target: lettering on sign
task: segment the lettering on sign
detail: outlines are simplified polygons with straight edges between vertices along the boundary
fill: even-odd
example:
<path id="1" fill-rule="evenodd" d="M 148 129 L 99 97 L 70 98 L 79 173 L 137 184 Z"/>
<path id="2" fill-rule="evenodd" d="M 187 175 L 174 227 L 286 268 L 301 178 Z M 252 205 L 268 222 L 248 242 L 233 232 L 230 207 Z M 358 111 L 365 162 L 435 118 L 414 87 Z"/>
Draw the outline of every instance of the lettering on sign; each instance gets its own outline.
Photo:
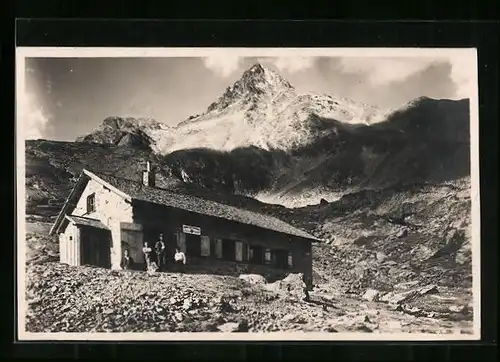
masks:
<path id="1" fill-rule="evenodd" d="M 201 235 L 201 229 L 200 227 L 185 225 L 183 225 L 183 232 L 188 234 Z"/>

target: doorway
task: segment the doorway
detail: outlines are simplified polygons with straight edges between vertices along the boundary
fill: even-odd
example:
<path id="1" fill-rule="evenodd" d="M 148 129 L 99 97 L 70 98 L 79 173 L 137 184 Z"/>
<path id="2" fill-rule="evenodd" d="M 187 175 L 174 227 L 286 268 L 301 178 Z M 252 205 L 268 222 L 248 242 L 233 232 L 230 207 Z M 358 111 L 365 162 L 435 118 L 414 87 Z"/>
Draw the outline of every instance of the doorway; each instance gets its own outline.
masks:
<path id="1" fill-rule="evenodd" d="M 289 254 L 288 250 L 275 250 L 275 256 L 276 266 L 279 268 L 283 269 L 287 269 L 288 267 L 288 258 Z"/>
<path id="2" fill-rule="evenodd" d="M 262 247 L 258 246 L 250 246 L 249 251 L 249 259 L 250 263 L 257 264 L 263 264 L 264 258 L 264 250 Z"/>
<path id="3" fill-rule="evenodd" d="M 91 265 L 104 268 L 111 268 L 110 247 L 111 234 L 109 230 L 103 230 L 91 227 L 82 227 L 80 230 L 81 265 Z"/>
<path id="4" fill-rule="evenodd" d="M 186 253 L 188 256 L 192 256 L 197 257 L 201 256 L 201 235 L 185 234 L 186 240 Z"/>

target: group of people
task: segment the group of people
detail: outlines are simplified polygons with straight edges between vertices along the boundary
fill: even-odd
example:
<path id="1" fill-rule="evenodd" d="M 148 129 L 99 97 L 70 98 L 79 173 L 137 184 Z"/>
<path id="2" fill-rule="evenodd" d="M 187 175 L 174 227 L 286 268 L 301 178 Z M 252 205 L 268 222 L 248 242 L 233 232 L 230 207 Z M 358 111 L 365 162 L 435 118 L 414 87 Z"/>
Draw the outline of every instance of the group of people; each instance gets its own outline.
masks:
<path id="1" fill-rule="evenodd" d="M 166 259 L 166 246 L 163 240 L 163 236 L 161 233 L 153 248 L 150 247 L 148 242 L 144 242 L 144 246 L 142 250 L 147 271 L 165 271 Z M 186 258 L 185 254 L 177 247 L 176 247 L 173 259 L 177 271 L 182 272 L 185 270 Z M 134 261 L 130 255 L 129 250 L 125 250 L 120 267 L 125 270 L 129 270 L 133 269 Z"/>

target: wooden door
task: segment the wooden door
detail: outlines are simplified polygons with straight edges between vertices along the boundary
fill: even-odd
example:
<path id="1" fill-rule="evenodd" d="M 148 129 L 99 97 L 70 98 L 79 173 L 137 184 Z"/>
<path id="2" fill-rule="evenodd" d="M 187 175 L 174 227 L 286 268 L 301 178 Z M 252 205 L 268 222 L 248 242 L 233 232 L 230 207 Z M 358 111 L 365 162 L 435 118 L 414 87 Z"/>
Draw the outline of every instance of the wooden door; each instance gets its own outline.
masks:
<path id="1" fill-rule="evenodd" d="M 216 257 L 217 258 L 221 259 L 223 256 L 222 240 L 220 239 L 215 239 L 214 242 L 214 253 Z"/>
<path id="2" fill-rule="evenodd" d="M 201 239 L 200 235 L 186 234 L 186 255 L 191 256 L 201 256 Z"/>
<path id="3" fill-rule="evenodd" d="M 104 268 L 111 268 L 111 252 L 110 254 L 111 248 L 111 232 L 107 230 L 98 230 L 98 236 L 96 239 L 96 249 L 98 249 L 98 256 L 97 265 Z"/>
<path id="4" fill-rule="evenodd" d="M 93 228 L 82 228 L 80 232 L 80 239 L 81 257 L 82 265 L 89 265 L 106 268 L 110 267 L 110 232 Z"/>
<path id="5" fill-rule="evenodd" d="M 81 229 L 80 233 L 80 237 L 81 259 L 81 264 L 84 265 L 92 265 L 92 250 L 91 239 L 89 238 L 89 234 L 83 229 Z"/>
<path id="6" fill-rule="evenodd" d="M 178 232 L 177 235 L 177 246 L 181 252 L 186 253 L 186 234 L 182 232 Z"/>
<path id="7" fill-rule="evenodd" d="M 139 228 L 134 229 L 130 227 L 122 226 L 121 231 L 121 236 L 122 252 L 123 254 L 125 249 L 128 249 L 131 256 L 134 262 L 138 267 L 144 263 L 144 256 L 142 251 L 143 245 L 143 236 L 142 232 Z M 150 247 L 154 247 L 154 245 L 150 245 Z"/>

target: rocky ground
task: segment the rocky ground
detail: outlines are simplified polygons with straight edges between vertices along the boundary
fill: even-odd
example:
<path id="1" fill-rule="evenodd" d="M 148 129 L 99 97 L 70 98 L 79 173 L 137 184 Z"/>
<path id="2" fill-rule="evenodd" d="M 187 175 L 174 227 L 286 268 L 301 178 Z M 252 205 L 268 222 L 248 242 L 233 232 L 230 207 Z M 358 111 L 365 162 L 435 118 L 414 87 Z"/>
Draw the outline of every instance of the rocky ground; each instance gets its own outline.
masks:
<path id="1" fill-rule="evenodd" d="M 470 179 L 464 179 L 449 183 L 413 187 L 409 185 L 377 191 L 365 191 L 345 196 L 336 202 L 319 204 L 297 209 L 290 209 L 268 206 L 266 211 L 312 233 L 326 242 L 314 247 L 314 259 L 315 279 L 322 281 L 338 280 L 344 289 L 359 294 L 367 287 L 389 292 L 398 283 L 416 281 L 420 284 L 435 284 L 452 288 L 459 286 L 465 290 L 472 287 L 472 276 Z"/>
<path id="2" fill-rule="evenodd" d="M 27 237 L 28 246 L 26 295 L 28 306 L 26 330 L 30 332 L 81 332 L 104 331 L 122 332 L 145 331 L 238 331 L 242 332 L 307 331 L 389 333 L 472 333 L 472 314 L 471 295 L 467 290 L 426 283 L 425 279 L 415 280 L 410 276 L 400 278 L 411 282 L 396 284 L 391 288 L 372 288 L 359 283 L 359 279 L 325 278 L 328 274 L 321 263 L 316 266 L 317 284 L 310 293 L 310 301 L 304 301 L 304 286 L 299 276 L 292 275 L 282 281 L 267 283 L 257 276 L 232 277 L 197 274 L 156 273 L 113 271 L 90 267 L 72 267 L 57 263 L 57 245 L 52 239 L 37 232 L 43 226 L 37 225 Z M 318 248 L 314 259 L 318 260 Z"/>

